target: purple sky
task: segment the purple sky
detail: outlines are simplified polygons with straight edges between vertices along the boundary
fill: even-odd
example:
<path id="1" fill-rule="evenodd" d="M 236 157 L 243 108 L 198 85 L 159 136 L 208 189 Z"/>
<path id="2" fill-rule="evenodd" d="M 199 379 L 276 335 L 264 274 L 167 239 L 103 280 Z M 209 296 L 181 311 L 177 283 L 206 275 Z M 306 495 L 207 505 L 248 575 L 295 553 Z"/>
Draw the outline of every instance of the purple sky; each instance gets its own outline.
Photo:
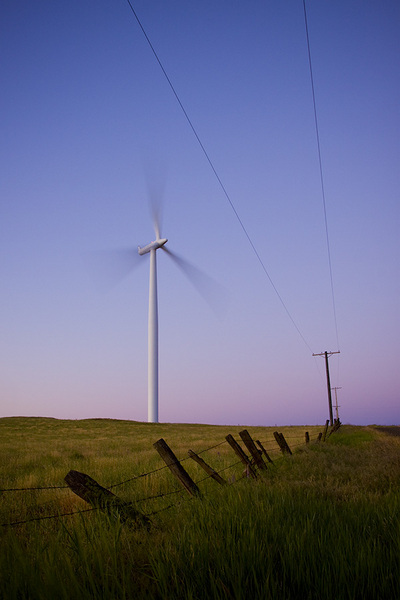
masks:
<path id="1" fill-rule="evenodd" d="M 338 331 L 336 337 L 303 8 L 302 1 L 137 1 L 132 3 L 249 235 L 301 336 L 286 312 L 260 264 L 125 0 L 3 1 L 0 8 L 1 82 L 0 275 L 1 279 L 0 416 L 37 415 L 64 418 L 106 417 L 147 420 L 147 345 L 148 263 L 145 256 L 130 276 L 105 292 L 98 288 L 92 257 L 106 257 L 109 250 L 146 244 L 154 238 L 148 200 L 147 179 L 159 170 L 165 178 L 162 234 L 169 239 L 168 246 L 216 281 L 223 289 L 224 311 L 217 315 L 164 253 L 158 252 L 160 338 L 160 421 L 259 425 L 323 423 L 328 416 L 324 360 L 311 354 L 340 349 L 330 360 L 332 387 L 337 387 L 342 422 L 399 424 L 399 353 L 400 97 L 400 4 L 394 0 L 306 1 L 318 118 Z"/>

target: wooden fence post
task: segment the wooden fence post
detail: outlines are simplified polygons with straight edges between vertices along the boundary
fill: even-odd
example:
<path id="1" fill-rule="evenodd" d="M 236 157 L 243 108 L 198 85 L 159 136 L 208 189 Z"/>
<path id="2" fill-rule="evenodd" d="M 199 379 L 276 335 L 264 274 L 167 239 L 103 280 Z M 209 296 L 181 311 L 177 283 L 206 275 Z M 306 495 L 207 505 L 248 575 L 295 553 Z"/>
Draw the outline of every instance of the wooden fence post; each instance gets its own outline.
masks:
<path id="1" fill-rule="evenodd" d="M 258 445 L 265 456 L 269 463 L 273 463 L 273 461 L 270 457 L 266 450 L 265 449 L 263 445 L 260 441 L 256 440 L 256 444 Z"/>
<path id="2" fill-rule="evenodd" d="M 326 422 L 324 430 L 322 437 L 322 441 L 325 441 L 326 440 L 327 430 L 328 432 L 329 423 L 329 421 L 330 423 L 329 418 Z"/>
<path id="3" fill-rule="evenodd" d="M 200 465 L 207 474 L 221 485 L 226 485 L 227 483 L 221 476 L 200 457 L 194 452 L 191 450 L 189 450 L 188 453 L 190 457 L 191 458 Z"/>
<path id="4" fill-rule="evenodd" d="M 200 490 L 180 463 L 173 452 L 166 443 L 164 439 L 160 439 L 152 445 L 156 449 L 171 471 L 191 496 L 200 496 Z"/>
<path id="5" fill-rule="evenodd" d="M 280 436 L 285 448 L 287 453 L 291 455 L 292 455 L 292 452 L 283 434 L 284 433 L 280 433 Z"/>
<path id="6" fill-rule="evenodd" d="M 292 454 L 292 453 L 282 433 L 278 433 L 277 431 L 273 433 L 273 434 L 283 454 L 287 453 L 288 454 Z"/>
<path id="7" fill-rule="evenodd" d="M 228 434 L 225 439 L 230 445 L 234 451 L 246 467 L 247 472 L 249 473 L 252 478 L 257 478 L 256 474 L 251 465 L 250 461 L 245 453 L 237 442 L 236 442 L 231 434 Z"/>
<path id="8" fill-rule="evenodd" d="M 319 442 L 320 442 L 323 434 L 321 433 L 323 432 L 319 432 L 318 436 L 316 441 Z"/>
<path id="9" fill-rule="evenodd" d="M 310 440 L 309 433 L 307 430 L 305 433 L 305 443 L 308 444 L 309 444 Z"/>
<path id="10" fill-rule="evenodd" d="M 282 441 L 280 435 L 276 430 L 275 432 L 273 432 L 274 437 L 282 453 L 285 453 L 285 449 L 284 449 Z"/>
<path id="11" fill-rule="evenodd" d="M 340 426 L 340 421 L 337 419 L 335 419 L 334 424 L 330 431 L 328 435 L 329 438 L 330 436 L 330 435 L 338 430 Z"/>
<path id="12" fill-rule="evenodd" d="M 71 469 L 64 479 L 73 492 L 94 507 L 102 510 L 111 516 L 118 517 L 124 522 L 132 520 L 141 526 L 145 526 L 148 530 L 151 522 L 146 516 L 135 510 L 129 502 L 124 501 L 102 486 L 89 476 L 83 473 Z"/>
<path id="13" fill-rule="evenodd" d="M 258 468 L 262 470 L 266 470 L 267 468 L 262 458 L 260 450 L 256 446 L 253 440 L 247 430 L 242 430 L 239 434 L 242 440 L 253 457 L 254 463 Z"/>

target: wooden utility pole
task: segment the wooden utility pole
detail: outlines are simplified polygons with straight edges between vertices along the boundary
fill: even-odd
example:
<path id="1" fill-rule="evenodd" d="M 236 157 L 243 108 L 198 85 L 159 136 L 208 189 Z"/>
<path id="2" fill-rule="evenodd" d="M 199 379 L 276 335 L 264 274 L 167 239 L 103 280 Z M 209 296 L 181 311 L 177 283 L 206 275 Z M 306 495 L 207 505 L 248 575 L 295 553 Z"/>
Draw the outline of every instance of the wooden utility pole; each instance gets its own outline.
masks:
<path id="1" fill-rule="evenodd" d="M 335 391 L 335 404 L 336 420 L 339 420 L 339 413 L 338 409 L 340 406 L 339 404 L 338 406 L 337 394 L 337 390 L 339 389 L 343 389 L 340 387 L 333 387 L 335 388 L 331 388 Z"/>
<path id="2" fill-rule="evenodd" d="M 329 406 L 329 411 L 330 423 L 332 427 L 334 423 L 332 405 L 331 387 L 330 380 L 329 369 L 328 356 L 329 358 L 332 354 L 336 354 L 341 352 L 340 351 L 330 352 L 325 351 L 325 352 L 317 354 L 313 354 L 313 356 L 325 356 L 326 375 L 327 379 L 328 400 Z"/>

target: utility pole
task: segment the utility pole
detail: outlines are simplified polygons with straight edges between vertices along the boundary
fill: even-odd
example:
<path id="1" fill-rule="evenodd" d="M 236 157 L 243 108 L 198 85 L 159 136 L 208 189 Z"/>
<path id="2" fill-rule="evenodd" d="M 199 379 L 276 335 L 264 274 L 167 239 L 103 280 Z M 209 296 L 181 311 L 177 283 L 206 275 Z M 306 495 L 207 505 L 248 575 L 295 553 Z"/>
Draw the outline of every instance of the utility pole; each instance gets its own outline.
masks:
<path id="1" fill-rule="evenodd" d="M 313 354 L 313 356 L 325 356 L 326 375 L 327 379 L 328 400 L 329 406 L 329 411 L 330 423 L 332 427 L 334 423 L 333 417 L 332 402 L 331 390 L 329 370 L 328 357 L 329 357 L 333 354 L 340 353 L 340 351 L 330 352 L 325 351 L 325 352 L 317 354 Z"/>
<path id="2" fill-rule="evenodd" d="M 340 406 L 339 404 L 338 406 L 337 394 L 337 390 L 339 389 L 343 389 L 340 387 L 333 387 L 335 388 L 331 388 L 335 391 L 335 405 L 336 419 L 338 422 L 339 418 L 339 414 L 338 409 Z"/>

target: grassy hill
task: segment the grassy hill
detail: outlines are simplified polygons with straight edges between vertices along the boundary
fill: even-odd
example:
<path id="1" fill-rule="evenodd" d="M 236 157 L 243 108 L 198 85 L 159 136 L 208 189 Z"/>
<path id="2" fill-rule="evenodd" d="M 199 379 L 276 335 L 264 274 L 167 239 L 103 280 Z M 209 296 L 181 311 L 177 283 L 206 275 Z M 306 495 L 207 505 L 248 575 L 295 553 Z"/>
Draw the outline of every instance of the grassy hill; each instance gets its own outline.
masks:
<path id="1" fill-rule="evenodd" d="M 174 598 L 313 598 L 396 598 L 398 593 L 400 544 L 400 439 L 384 428 L 343 426 L 323 443 L 315 441 L 322 427 L 281 427 L 294 455 L 282 456 L 272 434 L 275 428 L 247 428 L 254 439 L 262 442 L 274 462 L 254 480 L 243 476 L 243 466 L 224 439 L 229 432 L 238 440 L 242 427 L 144 423 L 100 419 L 70 421 L 21 417 L 0 419 L 0 508 L 1 522 L 0 565 L 0 597 L 10 599 L 93 598 L 97 599 Z M 86 473 L 151 519 L 149 532 L 93 509 L 68 488 L 63 479 L 71 468 Z M 169 471 L 152 445 L 160 437 L 165 439 L 201 490 L 202 498 L 191 498 Z M 191 448 L 224 477 L 228 485 L 220 486 L 187 456 Z M 305 430 L 310 433 L 311 443 L 305 445 Z"/>

